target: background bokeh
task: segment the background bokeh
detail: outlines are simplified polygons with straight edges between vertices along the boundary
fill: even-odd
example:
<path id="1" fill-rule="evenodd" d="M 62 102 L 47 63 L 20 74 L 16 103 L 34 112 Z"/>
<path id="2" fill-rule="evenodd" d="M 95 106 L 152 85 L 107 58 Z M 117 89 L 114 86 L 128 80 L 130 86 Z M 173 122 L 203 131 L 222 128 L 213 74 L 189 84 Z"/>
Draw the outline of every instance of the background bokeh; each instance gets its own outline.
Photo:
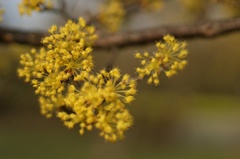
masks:
<path id="1" fill-rule="evenodd" d="M 0 159 L 52 159 L 56 158 L 61 159 L 69 158 L 73 159 L 82 158 L 146 159 L 160 159 L 238 159 L 240 155 L 240 68 L 240 48 L 239 44 L 240 38 L 240 33 L 236 32 L 215 38 L 205 39 L 198 38 L 194 39 L 179 39 L 187 41 L 189 50 L 188 63 L 187 67 L 181 72 L 171 78 L 166 78 L 163 74 L 161 77 L 161 85 L 156 87 L 148 85 L 142 80 L 138 85 L 138 91 L 135 102 L 128 106 L 134 118 L 134 125 L 131 129 L 127 131 L 125 139 L 116 143 L 109 143 L 100 138 L 97 131 L 89 132 L 80 137 L 77 130 L 68 130 L 58 119 L 54 118 L 47 119 L 40 114 L 37 97 L 34 93 L 34 89 L 17 77 L 16 72 L 18 65 L 19 56 L 23 53 L 28 52 L 33 46 L 14 44 L 0 44 Z M 154 44 L 147 44 L 139 46 L 131 46 L 119 49 L 114 56 L 117 56 L 115 63 L 124 73 L 128 73 L 134 76 L 134 68 L 138 66 L 138 61 L 133 58 L 133 54 L 137 51 L 154 51 Z M 99 49 L 94 50 L 95 67 L 95 71 L 99 70 L 107 65 L 112 55 L 109 50 Z M 142 22 L 143 17 L 149 21 L 148 25 L 153 25 L 158 14 L 149 15 L 151 13 L 143 14 L 138 17 L 130 18 L 126 28 L 133 28 Z M 158 21 L 159 24 L 171 23 L 175 23 L 180 16 L 185 17 L 185 14 L 170 13 L 163 9 L 158 13 L 165 17 Z M 8 22 L 14 20 L 8 17 L 15 15 L 14 11 L 10 11 L 6 10 L 3 26 L 8 27 Z M 36 14 L 31 18 L 26 18 L 30 23 L 34 16 L 39 17 L 46 28 L 50 24 L 49 19 L 42 18 L 43 15 Z M 148 27 L 145 22 L 141 27 Z M 176 4 L 171 4 L 170 7 L 174 8 Z M 60 24 L 59 20 L 55 20 Z"/>

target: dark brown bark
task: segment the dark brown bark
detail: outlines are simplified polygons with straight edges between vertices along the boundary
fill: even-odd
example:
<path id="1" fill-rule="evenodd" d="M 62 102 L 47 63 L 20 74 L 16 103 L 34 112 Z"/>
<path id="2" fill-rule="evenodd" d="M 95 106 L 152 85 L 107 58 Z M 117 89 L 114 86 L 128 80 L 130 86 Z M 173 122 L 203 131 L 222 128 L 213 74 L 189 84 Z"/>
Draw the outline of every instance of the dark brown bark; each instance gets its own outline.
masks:
<path id="1" fill-rule="evenodd" d="M 112 34 L 104 37 L 99 37 L 94 46 L 98 48 L 121 47 L 131 45 L 135 45 L 147 43 L 156 41 L 161 39 L 165 34 L 170 34 L 178 38 L 187 38 L 202 37 L 206 38 L 218 36 L 228 33 L 240 30 L 240 18 L 234 18 L 236 19 L 231 19 L 218 21 L 214 21 L 199 23 L 185 25 L 187 24 L 172 26 L 161 26 L 144 30 L 128 31 L 130 32 Z M 41 39 L 48 34 L 47 33 L 33 32 L 23 31 L 5 28 L 0 28 L 0 41 L 9 43 L 12 42 L 29 44 L 34 45 L 41 45 Z"/>

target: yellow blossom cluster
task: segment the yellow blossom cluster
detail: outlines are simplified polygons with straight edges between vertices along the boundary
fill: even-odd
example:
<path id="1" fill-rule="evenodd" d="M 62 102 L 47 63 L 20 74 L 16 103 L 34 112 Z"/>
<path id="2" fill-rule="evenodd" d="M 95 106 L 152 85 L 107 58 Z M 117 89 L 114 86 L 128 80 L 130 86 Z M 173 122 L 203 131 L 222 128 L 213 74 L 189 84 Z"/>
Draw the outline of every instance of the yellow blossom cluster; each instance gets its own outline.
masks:
<path id="1" fill-rule="evenodd" d="M 199 13 L 203 10 L 207 3 L 209 3 L 209 0 L 193 0 L 195 1 L 191 0 L 180 0 L 181 4 L 190 12 L 197 13 Z"/>
<path id="2" fill-rule="evenodd" d="M 100 8 L 100 12 L 98 18 L 101 24 L 107 29 L 112 32 L 114 32 L 118 30 L 121 25 L 125 15 L 125 10 L 123 4 L 121 0 L 110 0 L 106 2 L 108 3 L 103 4 Z"/>
<path id="3" fill-rule="evenodd" d="M 41 114 L 48 118 L 49 118 L 56 114 L 57 111 L 62 110 L 66 110 L 64 108 L 65 103 L 64 99 L 64 95 L 60 93 L 58 93 L 55 97 L 51 98 L 43 96 L 40 96 L 39 99 L 40 108 Z"/>
<path id="4" fill-rule="evenodd" d="M 163 1 L 161 0 L 141 0 L 141 3 L 140 1 L 142 8 L 150 10 L 156 10 L 160 9 L 163 5 Z"/>
<path id="5" fill-rule="evenodd" d="M 58 28 L 57 26 L 53 25 L 49 30 L 50 35 L 42 39 L 42 42 L 46 47 L 39 50 L 32 49 L 31 52 L 21 55 L 20 63 L 22 67 L 18 69 L 18 76 L 25 78 L 25 82 L 30 82 L 36 90 L 35 93 L 40 95 L 39 100 L 41 111 L 42 114 L 49 118 L 55 115 L 61 119 L 68 128 L 72 128 L 76 123 L 80 128 L 79 133 L 83 134 L 85 130 L 91 130 L 94 128 L 100 129 L 100 136 L 104 137 L 106 141 L 116 141 L 124 137 L 124 133 L 133 123 L 132 117 L 126 108 L 125 105 L 132 102 L 136 93 L 136 81 L 127 74 L 121 75 L 119 68 L 114 68 L 109 71 L 101 70 L 98 74 L 94 75 L 92 72 L 93 63 L 91 54 L 92 50 L 92 45 L 97 37 L 94 33 L 94 27 L 86 26 L 86 22 L 80 17 L 77 23 L 69 20 L 63 27 Z"/>
<path id="6" fill-rule="evenodd" d="M 4 21 L 3 20 L 2 16 L 5 11 L 3 8 L 0 8 L 0 22 Z"/>
<path id="7" fill-rule="evenodd" d="M 53 5 L 51 0 L 22 0 L 18 7 L 19 9 L 19 11 L 20 15 L 27 14 L 27 15 L 31 15 L 32 11 L 42 11 L 44 9 L 48 9 L 52 8 L 52 4 Z"/>
<path id="8" fill-rule="evenodd" d="M 232 1 L 226 0 L 218 0 L 219 3 L 223 5 L 224 9 L 229 13 L 230 13 L 231 16 L 235 16 L 236 17 L 240 15 L 240 9 L 239 11 L 240 1 L 238 0 L 230 0 Z"/>
<path id="9" fill-rule="evenodd" d="M 22 54 L 20 62 L 23 67 L 18 70 L 19 77 L 25 77 L 25 81 L 27 82 L 31 81 L 32 84 L 36 89 L 35 93 L 45 96 L 49 97 L 54 98 L 57 93 L 61 93 L 64 89 L 64 81 L 69 80 L 73 77 L 78 75 L 82 73 L 86 73 L 90 72 L 93 66 L 93 63 L 91 54 L 92 50 L 91 45 L 97 37 L 94 33 L 94 28 L 87 26 L 84 20 L 81 17 L 78 22 L 79 23 L 75 23 L 70 20 L 67 22 L 65 26 L 58 29 L 54 24 L 49 30 L 50 35 L 46 37 L 41 42 L 47 46 L 47 48 L 41 48 L 39 52 L 32 48 L 31 53 Z"/>
<path id="10" fill-rule="evenodd" d="M 135 5 L 142 9 L 151 10 L 151 11 L 156 10 L 162 7 L 164 5 L 163 4 L 162 0 L 106 0 L 106 2 L 102 5 L 100 6 L 100 10 L 98 18 L 99 22 L 108 30 L 111 32 L 114 32 L 118 30 L 121 26 L 127 13 L 127 8 L 130 8 Z"/>
<path id="11" fill-rule="evenodd" d="M 20 62 L 21 66 L 18 70 L 18 75 L 24 78 L 26 82 L 30 82 L 35 89 L 35 93 L 40 95 L 39 100 L 41 113 L 48 118 L 55 115 L 62 120 L 65 126 L 72 129 L 75 125 L 79 126 L 79 132 L 82 136 L 86 130 L 90 131 L 95 128 L 100 130 L 100 134 L 105 140 L 114 142 L 124 137 L 124 132 L 130 128 L 133 123 L 133 119 L 126 106 L 132 102 L 136 93 L 136 79 L 141 79 L 149 75 L 148 83 L 159 84 L 159 73 L 164 71 L 166 76 L 170 77 L 175 74 L 179 70 L 183 69 L 188 62 L 183 59 L 188 55 L 185 42 L 179 42 L 173 37 L 169 35 L 164 36 L 164 42 L 157 42 L 156 45 L 158 50 L 151 55 L 147 52 L 141 54 L 136 52 L 135 57 L 141 60 L 141 67 L 136 68 L 139 78 L 132 78 L 127 74 L 121 74 L 119 69 L 115 67 L 108 71 L 104 70 L 100 70 L 97 74 L 92 74 L 93 63 L 92 54 L 92 46 L 97 38 L 94 27 L 87 26 L 84 19 L 79 18 L 77 23 L 70 20 L 62 27 L 58 27 L 54 25 L 48 30 L 50 35 L 42 39 L 42 43 L 46 46 L 38 51 L 33 48 L 30 53 L 22 54 Z"/>
<path id="12" fill-rule="evenodd" d="M 238 0 L 193 0 L 179 0 L 184 7 L 190 12 L 196 14 L 201 14 L 209 7 L 216 5 L 216 2 L 219 5 L 229 13 L 230 13 L 230 16 L 239 16 L 240 12 L 239 9 L 240 1 Z"/>
<path id="13" fill-rule="evenodd" d="M 97 37 L 94 33 L 94 28 L 86 25 L 85 19 L 79 18 L 78 22 L 68 21 L 64 26 L 59 28 L 54 25 L 48 30 L 50 35 L 42 39 L 42 42 L 46 47 L 39 50 L 32 49 L 31 52 L 21 55 L 20 63 L 22 67 L 18 69 L 18 76 L 25 78 L 25 82 L 30 82 L 36 90 L 35 93 L 40 95 L 39 100 L 41 113 L 48 118 L 55 115 L 62 120 L 65 126 L 72 128 L 79 125 L 79 133 L 82 135 L 86 131 L 90 131 L 95 128 L 100 130 L 100 134 L 105 140 L 114 142 L 124 137 L 124 132 L 130 128 L 133 123 L 133 119 L 126 106 L 132 102 L 136 93 L 136 79 L 141 79 L 149 75 L 148 83 L 160 84 L 158 76 L 161 71 L 164 71 L 168 77 L 172 76 L 179 70 L 183 69 L 187 62 L 184 59 L 188 53 L 186 49 L 186 43 L 182 42 L 178 42 L 175 38 L 169 35 L 164 36 L 164 42 L 157 42 L 158 51 L 150 55 L 147 51 L 144 54 L 136 53 L 135 57 L 141 60 L 142 67 L 138 67 L 136 70 L 139 75 L 139 78 L 132 78 L 127 74 L 121 74 L 119 68 L 113 68 L 109 71 L 101 70 L 96 74 L 92 74 L 93 62 L 91 53 L 94 41 Z"/>
<path id="14" fill-rule="evenodd" d="M 187 56 L 188 52 L 185 48 L 186 48 L 186 43 L 184 42 L 178 42 L 173 36 L 167 35 L 163 37 L 164 41 L 165 42 L 158 42 L 156 43 L 157 51 L 152 54 L 147 53 L 149 52 L 144 52 L 143 54 L 139 53 L 136 53 L 134 57 L 139 58 L 142 66 L 136 68 L 136 72 L 138 73 L 140 79 L 144 78 L 144 77 L 148 76 L 148 81 L 146 81 L 150 84 L 153 83 L 156 85 L 160 84 L 159 75 L 161 72 L 165 72 L 166 76 L 170 77 L 177 73 L 178 70 L 182 70 L 185 66 L 187 63 L 187 61 L 183 59 Z"/>
<path id="15" fill-rule="evenodd" d="M 85 130 L 92 130 L 94 127 L 101 130 L 100 135 L 104 137 L 108 141 L 115 141 L 124 137 L 124 133 L 132 124 L 132 117 L 129 113 L 127 109 L 125 108 L 125 104 L 129 104 L 134 100 L 134 96 L 136 92 L 136 85 L 135 80 L 131 79 L 129 75 L 126 74 L 122 76 L 118 68 L 113 68 L 111 71 L 107 72 L 103 70 L 95 76 L 90 74 L 86 79 L 75 79 L 84 81 L 83 86 L 79 89 L 72 85 L 69 86 L 68 93 L 65 99 L 67 109 L 72 113 L 68 113 L 64 111 L 60 111 L 58 115 L 67 127 L 71 128 L 75 125 L 78 124 L 80 128 L 79 133 L 83 134 Z"/>

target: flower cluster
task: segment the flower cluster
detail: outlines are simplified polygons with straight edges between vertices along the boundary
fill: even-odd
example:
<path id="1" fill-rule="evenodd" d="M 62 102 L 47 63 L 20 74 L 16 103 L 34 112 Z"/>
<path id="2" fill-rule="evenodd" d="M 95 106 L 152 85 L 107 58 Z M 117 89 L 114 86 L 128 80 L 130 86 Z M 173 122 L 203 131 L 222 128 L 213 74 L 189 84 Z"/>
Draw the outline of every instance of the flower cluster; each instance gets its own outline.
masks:
<path id="1" fill-rule="evenodd" d="M 2 16 L 5 11 L 3 8 L 2 9 L 0 4 L 0 21 L 1 23 L 3 19 Z"/>
<path id="2" fill-rule="evenodd" d="M 240 14 L 239 8 L 240 4 L 240 1 L 238 0 L 231 0 L 233 1 L 225 0 L 221 0 L 216 2 L 218 2 L 218 3 L 222 4 L 225 10 L 232 16 L 238 17 Z"/>
<path id="3" fill-rule="evenodd" d="M 57 93 L 61 93 L 64 89 L 64 81 L 69 80 L 69 78 L 80 74 L 90 72 L 93 65 L 92 56 L 89 54 L 92 52 L 91 43 L 97 38 L 94 32 L 94 28 L 86 26 L 85 22 L 81 17 L 77 23 L 73 23 L 70 19 L 65 26 L 59 29 L 55 26 L 53 26 L 49 29 L 50 35 L 42 40 L 43 44 L 47 45 L 47 49 L 41 48 L 38 54 L 35 49 L 32 49 L 31 53 L 22 54 L 20 63 L 24 66 L 20 69 L 18 71 L 20 77 L 25 77 L 25 81 L 27 82 L 31 80 L 33 87 L 36 87 L 36 93 L 45 96 L 51 97 L 53 98 Z"/>
<path id="4" fill-rule="evenodd" d="M 201 14 L 205 11 L 208 10 L 208 7 L 213 7 L 211 6 L 219 5 L 222 10 L 220 11 L 227 11 L 227 15 L 228 14 L 231 16 L 239 16 L 240 12 L 239 9 L 240 1 L 238 0 L 193 0 L 195 1 L 189 0 L 180 0 L 181 3 L 186 9 L 188 11 L 191 13 L 197 14 Z"/>
<path id="5" fill-rule="evenodd" d="M 114 68 L 108 72 L 105 70 L 101 70 L 98 74 L 94 75 L 92 72 L 93 64 L 91 52 L 92 52 L 92 44 L 97 37 L 94 33 L 94 27 L 86 26 L 85 22 L 81 17 L 77 23 L 71 21 L 67 21 L 66 25 L 60 28 L 54 25 L 49 30 L 50 35 L 42 39 L 42 43 L 45 44 L 46 48 L 41 48 L 39 52 L 33 48 L 30 53 L 22 54 L 20 62 L 22 68 L 18 69 L 18 76 L 25 78 L 25 82 L 31 82 L 34 88 L 36 88 L 35 93 L 40 95 L 39 100 L 41 109 L 41 113 L 47 117 L 51 117 L 55 115 L 61 119 L 68 128 L 71 128 L 75 125 L 79 125 L 80 129 L 78 133 L 83 134 L 85 130 L 92 130 L 94 127 L 100 130 L 100 135 L 104 137 L 107 141 L 115 141 L 124 137 L 124 133 L 133 123 L 132 117 L 126 108 L 125 105 L 132 102 L 136 93 L 136 82 L 128 74 L 122 75 L 118 68 Z"/>
<path id="6" fill-rule="evenodd" d="M 98 19 L 98 20 L 105 28 L 111 32 L 114 32 L 118 30 L 123 22 L 128 10 L 131 10 L 132 6 L 136 6 L 140 9 L 144 9 L 146 10 L 153 11 L 158 9 L 162 7 L 163 3 L 162 0 L 130 0 L 126 1 L 118 0 L 106 0 L 106 2 L 102 5 L 101 5 L 99 14 Z"/>
<path id="7" fill-rule="evenodd" d="M 82 78 L 75 79 L 77 80 L 84 81 L 83 85 L 79 90 L 73 85 L 69 86 L 68 94 L 65 99 L 67 109 L 71 111 L 69 113 L 62 111 L 58 112 L 58 117 L 62 119 L 67 127 L 72 128 L 76 124 L 78 124 L 80 128 L 79 133 L 83 134 L 85 130 L 91 130 L 95 126 L 96 128 L 101 130 L 100 135 L 104 137 L 108 141 L 115 141 L 124 137 L 124 133 L 132 124 L 132 117 L 129 113 L 127 109 L 125 108 L 125 104 L 129 104 L 134 100 L 134 96 L 136 92 L 136 88 L 135 80 L 130 79 L 130 76 L 126 74 L 122 76 L 120 73 L 119 69 L 115 68 L 108 72 L 103 70 L 95 76 L 93 75 L 88 76 L 86 79 Z"/>
<path id="8" fill-rule="evenodd" d="M 125 15 L 125 10 L 121 1 L 122 0 L 111 0 L 101 6 L 99 16 L 98 18 L 102 25 L 108 29 L 109 31 L 114 32 L 118 30 L 119 28 L 120 27 Z"/>
<path id="9" fill-rule="evenodd" d="M 205 6 L 206 8 L 206 4 L 210 2 L 206 0 L 194 0 L 196 1 L 188 0 L 180 0 L 182 5 L 190 12 L 193 13 L 197 13 L 197 14 L 201 12 L 204 8 Z"/>
<path id="10" fill-rule="evenodd" d="M 148 76 L 148 82 L 149 84 L 153 83 L 156 85 L 160 84 L 159 78 L 159 74 L 164 71 L 167 77 L 171 77 L 172 75 L 176 74 L 178 70 L 182 70 L 185 66 L 187 63 L 187 61 L 183 59 L 187 56 L 188 52 L 185 48 L 186 48 L 186 43 L 184 42 L 178 42 L 173 36 L 167 35 L 163 37 L 164 41 L 165 42 L 158 42 L 156 43 L 157 51 L 152 54 L 152 55 L 147 52 L 142 53 L 144 54 L 138 53 L 136 53 L 135 56 L 136 58 L 140 59 L 141 63 L 142 66 L 136 68 L 136 72 L 138 73 L 140 79 L 144 78 L 144 77 Z"/>
<path id="11" fill-rule="evenodd" d="M 162 7 L 163 5 L 163 1 L 161 0 L 141 0 L 141 7 L 145 9 L 152 10 L 156 10 Z"/>
<path id="12" fill-rule="evenodd" d="M 82 74 L 88 74 L 91 70 L 93 66 L 93 63 L 91 54 L 92 50 L 91 45 L 97 37 L 94 33 L 94 28 L 86 25 L 84 20 L 81 17 L 77 23 L 73 23 L 72 21 L 68 21 L 65 26 L 58 29 L 56 26 L 52 26 L 49 30 L 50 34 L 49 36 L 44 38 L 42 41 L 48 48 L 41 48 L 39 52 L 34 49 L 31 50 L 31 53 L 28 53 L 21 55 L 20 65 L 21 64 L 23 68 L 18 69 L 18 76 L 25 78 L 25 82 L 31 82 L 34 88 L 36 88 L 35 93 L 44 96 L 40 100 L 41 105 L 45 105 L 44 108 L 50 109 L 51 105 L 56 105 L 55 106 L 60 104 L 56 104 L 62 95 L 61 95 L 64 91 L 66 86 L 66 82 L 71 80 L 74 76 L 79 76 Z M 48 116 L 52 116 L 49 111 L 42 111 L 48 113 L 42 113 Z M 42 99 L 45 98 L 50 98 L 48 99 Z"/>
<path id="13" fill-rule="evenodd" d="M 19 4 L 18 8 L 19 6 L 19 11 L 20 15 L 26 14 L 31 15 L 32 11 L 42 11 L 44 9 L 48 9 L 52 8 L 52 4 L 51 0 L 21 0 L 23 1 Z"/>

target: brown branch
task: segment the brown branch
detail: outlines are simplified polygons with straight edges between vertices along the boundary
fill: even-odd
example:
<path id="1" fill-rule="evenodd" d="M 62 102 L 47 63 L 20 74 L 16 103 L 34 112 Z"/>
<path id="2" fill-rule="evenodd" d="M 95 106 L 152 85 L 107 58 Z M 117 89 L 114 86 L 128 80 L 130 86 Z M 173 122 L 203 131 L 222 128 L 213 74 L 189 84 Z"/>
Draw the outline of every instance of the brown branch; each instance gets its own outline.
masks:
<path id="1" fill-rule="evenodd" d="M 129 32 L 121 33 L 110 35 L 103 37 L 99 37 L 94 46 L 99 48 L 120 47 L 141 44 L 152 42 L 159 40 L 166 34 L 170 34 L 178 38 L 182 38 L 205 37 L 213 37 L 240 30 L 240 18 L 234 18 L 236 19 L 231 19 L 219 21 L 215 21 L 202 23 L 198 23 L 190 25 L 165 26 L 162 26 L 150 29 L 133 31 Z M 11 42 L 24 43 L 36 45 L 41 45 L 41 39 L 48 34 L 34 32 L 30 32 L 10 29 L 6 28 L 0 28 L 0 42 Z"/>
<path id="2" fill-rule="evenodd" d="M 213 37 L 240 30 L 240 18 L 236 18 L 234 19 L 223 20 L 221 21 L 216 21 L 200 23 L 189 25 L 166 26 L 162 26 L 150 29 L 136 31 L 123 33 L 121 34 L 115 34 L 115 35 L 104 38 L 97 41 L 97 47 L 121 46 L 124 46 L 136 44 L 142 44 L 159 40 L 166 34 L 170 34 L 178 38 L 183 38 L 204 37 L 206 38 Z"/>

